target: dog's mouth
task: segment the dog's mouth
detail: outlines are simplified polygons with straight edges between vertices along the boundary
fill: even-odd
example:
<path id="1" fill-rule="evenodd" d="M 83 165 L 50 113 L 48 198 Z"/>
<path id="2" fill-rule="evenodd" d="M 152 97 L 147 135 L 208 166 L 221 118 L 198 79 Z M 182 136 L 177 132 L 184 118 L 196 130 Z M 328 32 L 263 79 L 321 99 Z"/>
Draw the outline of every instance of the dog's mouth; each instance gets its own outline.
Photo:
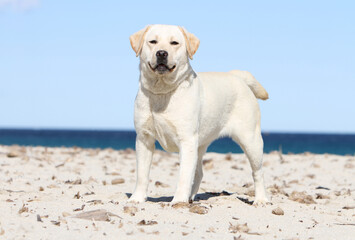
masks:
<path id="1" fill-rule="evenodd" d="M 150 63 L 148 62 L 149 67 L 150 67 L 153 72 L 159 72 L 157 73 L 162 74 L 167 72 L 171 72 L 175 69 L 176 65 L 175 65 L 170 68 L 169 67 L 168 65 L 162 63 L 155 65 L 157 66 L 152 67 Z"/>

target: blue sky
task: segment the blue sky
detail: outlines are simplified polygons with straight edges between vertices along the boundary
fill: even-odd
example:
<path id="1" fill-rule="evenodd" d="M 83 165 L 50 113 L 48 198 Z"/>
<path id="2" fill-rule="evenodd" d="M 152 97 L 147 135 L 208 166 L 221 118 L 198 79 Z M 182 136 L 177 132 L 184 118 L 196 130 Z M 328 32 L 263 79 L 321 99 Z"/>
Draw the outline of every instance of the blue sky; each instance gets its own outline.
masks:
<path id="1" fill-rule="evenodd" d="M 133 105 L 138 86 L 138 61 L 129 43 L 129 36 L 147 25 L 156 23 L 181 25 L 201 39 L 200 47 L 191 63 L 195 71 L 226 71 L 237 69 L 250 71 L 269 92 L 270 100 L 260 102 L 262 114 L 262 127 L 263 131 L 300 132 L 332 132 L 355 133 L 355 13 L 355 1 L 181 1 L 105 1 L 63 0 L 59 1 L 23 0 L 0 0 L 0 127 L 107 129 L 133 129 Z"/>

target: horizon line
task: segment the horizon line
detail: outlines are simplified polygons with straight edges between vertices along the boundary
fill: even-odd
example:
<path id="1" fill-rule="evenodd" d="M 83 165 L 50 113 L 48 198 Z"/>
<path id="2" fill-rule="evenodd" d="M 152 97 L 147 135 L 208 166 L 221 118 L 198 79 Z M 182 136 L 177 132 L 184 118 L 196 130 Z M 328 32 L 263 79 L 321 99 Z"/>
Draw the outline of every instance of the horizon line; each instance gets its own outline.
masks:
<path id="1" fill-rule="evenodd" d="M 1 126 L 0 131 L 5 130 L 17 130 L 38 131 L 94 131 L 103 131 L 107 132 L 114 131 L 118 131 L 135 132 L 135 128 L 102 128 L 98 127 L 94 128 L 90 128 L 70 127 L 5 127 Z M 339 135 L 355 135 L 355 132 L 351 132 L 331 131 L 314 131 L 300 130 L 302 131 L 294 130 L 287 131 L 281 130 L 261 130 L 262 134 L 322 134 L 326 135 L 330 134 Z"/>

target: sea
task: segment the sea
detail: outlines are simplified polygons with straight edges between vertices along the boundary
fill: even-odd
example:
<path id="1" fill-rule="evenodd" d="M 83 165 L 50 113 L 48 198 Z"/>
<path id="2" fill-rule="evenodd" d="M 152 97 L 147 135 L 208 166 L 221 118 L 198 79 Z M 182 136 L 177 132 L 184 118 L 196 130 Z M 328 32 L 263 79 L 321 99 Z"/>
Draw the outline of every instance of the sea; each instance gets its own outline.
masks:
<path id="1" fill-rule="evenodd" d="M 111 148 L 119 150 L 130 148 L 135 150 L 135 141 L 136 135 L 135 131 L 103 130 L 64 130 L 42 129 L 0 129 L 0 145 L 40 146 L 55 147 L 67 147 L 96 148 L 104 149 L 105 148 Z M 355 134 L 337 134 L 315 133 L 281 133 L 263 132 L 264 146 L 264 152 L 267 153 L 274 151 L 281 151 L 285 154 L 292 153 L 296 154 L 308 152 L 312 153 L 321 154 L 355 155 Z M 242 153 L 240 147 L 229 138 L 221 138 L 212 143 L 208 148 L 208 152 L 229 153 Z M 162 149 L 158 142 L 156 144 L 156 149 Z"/>

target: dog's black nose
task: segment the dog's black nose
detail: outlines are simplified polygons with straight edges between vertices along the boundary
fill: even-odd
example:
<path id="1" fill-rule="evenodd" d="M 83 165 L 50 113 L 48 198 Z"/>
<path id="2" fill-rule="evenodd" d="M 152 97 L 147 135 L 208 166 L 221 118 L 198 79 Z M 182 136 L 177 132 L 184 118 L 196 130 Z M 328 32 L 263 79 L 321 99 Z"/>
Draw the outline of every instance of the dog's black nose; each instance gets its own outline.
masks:
<path id="1" fill-rule="evenodd" d="M 158 58 L 163 59 L 167 58 L 168 54 L 168 52 L 164 50 L 160 50 L 156 52 L 157 59 Z"/>

